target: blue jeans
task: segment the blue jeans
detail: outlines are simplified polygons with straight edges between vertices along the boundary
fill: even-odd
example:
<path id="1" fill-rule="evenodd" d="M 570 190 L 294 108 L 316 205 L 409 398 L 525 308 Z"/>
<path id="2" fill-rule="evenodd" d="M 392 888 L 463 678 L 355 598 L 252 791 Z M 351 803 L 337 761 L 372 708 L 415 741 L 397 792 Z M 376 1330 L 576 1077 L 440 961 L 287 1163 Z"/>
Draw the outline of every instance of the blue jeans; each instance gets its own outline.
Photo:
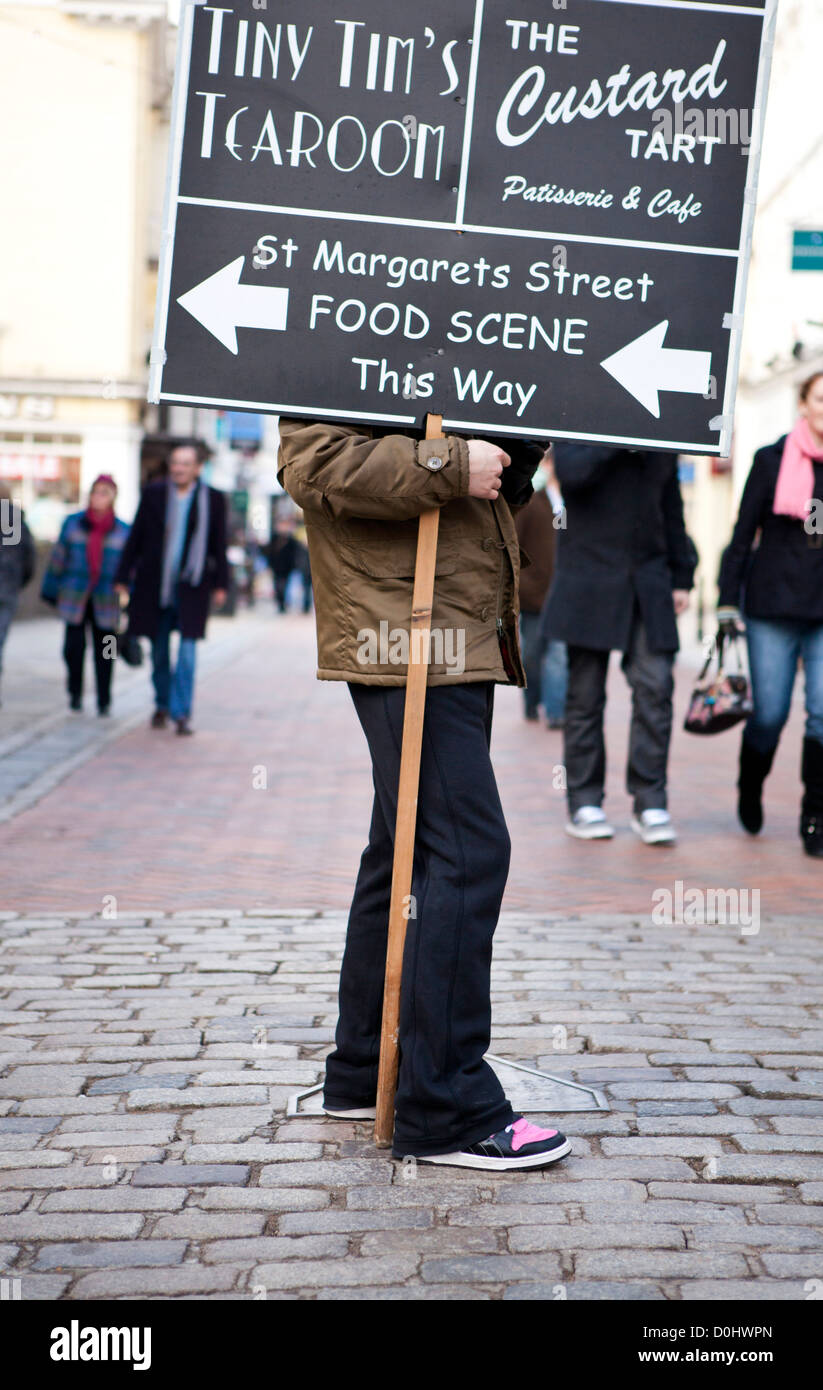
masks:
<path id="1" fill-rule="evenodd" d="M 543 706 L 547 719 L 564 719 L 568 678 L 568 666 L 566 644 L 556 641 L 545 642 L 542 632 L 542 618 L 540 614 L 521 611 L 520 618 L 523 659 L 528 685 L 524 695 L 526 710 L 536 712 L 539 705 Z"/>
<path id="2" fill-rule="evenodd" d="M 765 620 L 746 617 L 747 644 L 753 692 L 754 710 L 745 727 L 745 741 L 763 755 L 774 751 L 789 715 L 798 662 L 802 658 L 805 676 L 806 737 L 823 743 L 823 624 L 789 620 Z"/>
<path id="3" fill-rule="evenodd" d="M 196 662 L 196 640 L 180 637 L 176 663 L 173 671 L 170 658 L 170 640 L 177 621 L 176 611 L 172 606 L 160 610 L 158 628 L 152 644 L 152 676 L 157 710 L 167 710 L 175 721 L 190 717 L 192 708 Z"/>
<path id="4" fill-rule="evenodd" d="M 547 719 L 564 719 L 568 682 L 568 656 L 566 644 L 552 639 L 548 645 L 543 661 L 541 686 L 542 690 L 542 701 Z"/>

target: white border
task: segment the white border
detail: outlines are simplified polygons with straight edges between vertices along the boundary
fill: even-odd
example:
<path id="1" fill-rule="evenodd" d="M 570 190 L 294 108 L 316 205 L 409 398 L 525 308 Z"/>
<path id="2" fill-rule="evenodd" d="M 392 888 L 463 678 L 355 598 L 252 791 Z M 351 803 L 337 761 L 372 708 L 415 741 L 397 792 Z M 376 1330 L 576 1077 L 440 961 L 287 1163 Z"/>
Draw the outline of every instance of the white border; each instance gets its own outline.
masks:
<path id="1" fill-rule="evenodd" d="M 170 161 L 164 200 L 163 231 L 147 397 L 148 403 L 159 404 L 160 400 L 218 407 L 232 407 L 278 414 L 294 413 L 415 425 L 417 417 L 300 407 L 162 392 L 162 383 L 177 216 L 179 204 L 218 207 L 348 221 L 414 226 L 579 243 L 625 246 L 634 249 L 732 257 L 738 260 L 733 310 L 737 326 L 731 330 L 719 445 L 712 445 L 543 430 L 529 427 L 528 433 L 538 437 L 576 438 L 680 450 L 693 453 L 728 455 L 731 446 L 742 342 L 742 329 L 762 147 L 763 130 L 776 22 L 778 0 L 766 0 L 765 8 L 712 3 L 708 0 L 593 0 L 597 2 L 765 17 L 762 33 L 739 248 L 710 248 L 553 232 L 479 226 L 456 221 L 444 223 L 302 209 L 180 196 L 180 182 L 195 6 L 205 4 L 207 0 L 182 0 L 171 117 Z M 462 215 L 467 191 L 468 161 L 473 122 L 484 0 L 475 0 L 475 24 L 457 210 Z M 523 434 L 518 428 L 449 418 L 443 423 L 454 428 L 480 429 L 502 434 Z"/>
<path id="2" fill-rule="evenodd" d="M 164 199 L 162 240 L 159 266 L 154 330 L 150 360 L 147 400 L 152 404 L 159 404 L 166 355 L 165 348 L 173 257 L 179 199 L 180 174 L 187 102 L 193 28 L 194 8 L 206 0 L 183 0 L 178 32 L 177 56 L 172 100 L 169 167 Z"/>
<path id="3" fill-rule="evenodd" d="M 720 3 L 714 3 L 709 0 L 594 0 L 595 3 L 620 3 L 682 10 L 719 12 L 732 14 L 763 15 L 767 14 L 767 8 L 742 6 Z"/>
<path id="4" fill-rule="evenodd" d="M 296 406 L 271 402 L 254 402 L 224 398 L 201 397 L 185 394 L 179 394 L 163 392 L 160 400 L 186 404 L 209 405 L 242 409 L 279 415 L 298 414 L 308 416 L 343 417 L 358 421 L 374 420 L 400 424 L 417 425 L 418 419 L 416 415 L 410 416 L 392 415 L 374 412 L 352 411 L 336 409 L 327 409 L 311 406 Z"/>
<path id="5" fill-rule="evenodd" d="M 743 326 L 756 206 L 756 199 L 759 177 L 766 106 L 776 28 L 778 0 L 767 0 L 766 15 L 763 26 L 755 97 L 752 111 L 753 127 L 748 156 L 749 162 L 745 192 L 738 265 L 732 313 L 736 326 L 731 329 L 730 350 L 728 356 L 720 438 L 720 452 L 723 457 L 730 455 L 733 441 L 734 419 L 742 346 Z"/>
<path id="6" fill-rule="evenodd" d="M 178 204 L 210 207 L 339 221 L 362 222 L 371 225 L 396 225 L 450 231 L 464 231 L 501 236 L 553 241 L 622 246 L 629 248 L 736 258 L 739 254 L 739 249 L 697 246 L 675 243 L 661 243 L 624 238 L 589 236 L 546 230 L 537 231 L 505 227 L 501 228 L 477 224 L 462 224 L 383 216 L 301 208 L 181 195 L 177 200 Z"/>
<path id="7" fill-rule="evenodd" d="M 449 417 L 443 419 L 444 426 L 475 432 L 482 429 L 496 435 L 513 435 L 521 437 L 526 433 L 529 437 L 564 438 L 608 442 L 648 448 L 671 449 L 698 455 L 716 454 L 720 452 L 718 446 L 690 441 L 655 441 L 644 437 L 615 436 L 545 429 L 505 426 L 495 422 L 467 421 Z M 319 416 L 417 426 L 419 417 L 319 408 L 270 402 L 253 402 L 225 398 L 201 397 L 164 392 L 161 396 L 162 401 L 220 407 L 236 408 L 268 413 L 313 418 Z"/>
<path id="8" fill-rule="evenodd" d="M 480 55 L 480 43 L 484 13 L 484 0 L 476 0 L 475 15 L 472 43 L 472 53 L 468 80 L 466 120 L 464 124 L 463 144 L 455 220 L 458 226 L 462 227 L 465 207 L 476 98 L 477 73 Z"/>

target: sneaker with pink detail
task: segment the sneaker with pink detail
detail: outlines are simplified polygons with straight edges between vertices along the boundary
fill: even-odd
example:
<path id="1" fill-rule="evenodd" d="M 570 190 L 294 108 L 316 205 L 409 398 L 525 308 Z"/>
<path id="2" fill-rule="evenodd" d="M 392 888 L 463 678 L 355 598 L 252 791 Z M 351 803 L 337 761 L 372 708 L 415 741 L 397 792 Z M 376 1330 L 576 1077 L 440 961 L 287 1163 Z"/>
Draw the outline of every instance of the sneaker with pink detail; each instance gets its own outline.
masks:
<path id="1" fill-rule="evenodd" d="M 418 1157 L 416 1162 L 473 1168 L 501 1172 L 529 1168 L 544 1167 L 570 1154 L 572 1144 L 561 1131 L 542 1129 L 521 1116 L 504 1129 L 477 1143 L 467 1146 L 458 1152 Z"/>

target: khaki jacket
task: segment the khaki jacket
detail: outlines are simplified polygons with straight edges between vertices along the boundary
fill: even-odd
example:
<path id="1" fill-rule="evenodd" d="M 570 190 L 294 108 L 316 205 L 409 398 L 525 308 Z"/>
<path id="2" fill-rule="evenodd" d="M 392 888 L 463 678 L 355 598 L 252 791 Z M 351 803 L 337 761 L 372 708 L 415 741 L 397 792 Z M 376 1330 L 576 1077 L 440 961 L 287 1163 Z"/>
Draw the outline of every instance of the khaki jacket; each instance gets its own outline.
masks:
<path id="1" fill-rule="evenodd" d="M 284 418 L 280 422 L 279 480 L 305 516 L 316 604 L 319 679 L 383 686 L 405 685 L 419 513 L 426 508 L 441 508 L 430 651 L 429 685 L 442 685 L 480 681 L 525 685 L 518 631 L 519 547 L 510 505 L 524 505 L 531 495 L 531 478 L 543 451 L 518 441 L 499 441 L 512 458 L 499 499 L 494 503 L 469 497 L 469 460 L 466 440 L 452 434 L 447 440 L 422 441 L 419 435 Z"/>

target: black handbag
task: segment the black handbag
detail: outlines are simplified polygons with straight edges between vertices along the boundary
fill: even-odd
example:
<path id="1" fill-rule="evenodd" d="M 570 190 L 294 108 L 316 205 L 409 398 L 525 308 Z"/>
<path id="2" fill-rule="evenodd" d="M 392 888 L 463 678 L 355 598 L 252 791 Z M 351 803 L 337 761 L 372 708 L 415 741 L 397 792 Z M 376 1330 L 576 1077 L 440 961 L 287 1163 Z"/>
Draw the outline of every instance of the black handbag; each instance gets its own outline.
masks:
<path id="1" fill-rule="evenodd" d="M 735 674 L 728 674 L 723 666 L 727 638 L 719 636 L 705 664 L 692 694 L 684 726 L 686 732 L 703 735 L 720 733 L 747 719 L 753 711 L 751 685 L 744 671 L 739 637 L 730 638 L 735 650 L 738 668 Z M 711 675 L 711 668 L 716 656 L 718 670 Z"/>
<path id="2" fill-rule="evenodd" d="M 132 667 L 138 667 L 142 665 L 144 660 L 144 653 L 138 637 L 128 631 L 118 638 L 118 655 L 128 665 Z"/>

